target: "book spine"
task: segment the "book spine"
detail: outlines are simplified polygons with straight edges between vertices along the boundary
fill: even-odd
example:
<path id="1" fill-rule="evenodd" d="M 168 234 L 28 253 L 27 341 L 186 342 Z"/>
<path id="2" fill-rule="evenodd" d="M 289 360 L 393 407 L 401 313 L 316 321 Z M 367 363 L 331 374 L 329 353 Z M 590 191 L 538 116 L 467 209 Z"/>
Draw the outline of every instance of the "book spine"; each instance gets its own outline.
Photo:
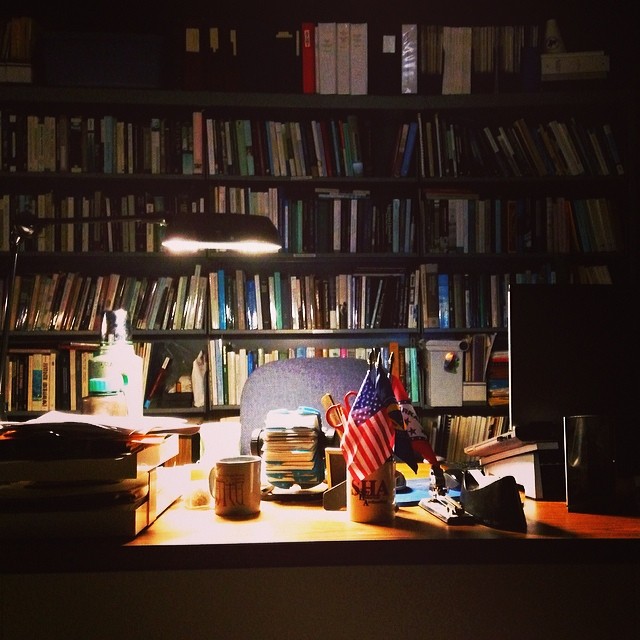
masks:
<path id="1" fill-rule="evenodd" d="M 303 22 L 301 26 L 302 36 L 302 49 L 301 53 L 302 63 L 302 89 L 304 94 L 316 94 L 316 27 L 314 22 Z"/>

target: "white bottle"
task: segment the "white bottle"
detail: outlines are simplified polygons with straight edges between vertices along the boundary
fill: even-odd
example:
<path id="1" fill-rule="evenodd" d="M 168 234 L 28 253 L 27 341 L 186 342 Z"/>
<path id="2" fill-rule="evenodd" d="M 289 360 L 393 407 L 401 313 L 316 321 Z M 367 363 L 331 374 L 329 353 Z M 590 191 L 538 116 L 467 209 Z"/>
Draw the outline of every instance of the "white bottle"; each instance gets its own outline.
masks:
<path id="1" fill-rule="evenodd" d="M 127 409 L 127 416 L 142 416 L 144 397 L 143 364 L 142 358 L 136 354 L 131 339 L 131 330 L 127 311 L 122 309 L 104 311 L 102 320 L 101 335 L 101 346 L 89 362 L 89 389 L 90 395 L 97 392 L 102 393 L 123 392 Z"/>

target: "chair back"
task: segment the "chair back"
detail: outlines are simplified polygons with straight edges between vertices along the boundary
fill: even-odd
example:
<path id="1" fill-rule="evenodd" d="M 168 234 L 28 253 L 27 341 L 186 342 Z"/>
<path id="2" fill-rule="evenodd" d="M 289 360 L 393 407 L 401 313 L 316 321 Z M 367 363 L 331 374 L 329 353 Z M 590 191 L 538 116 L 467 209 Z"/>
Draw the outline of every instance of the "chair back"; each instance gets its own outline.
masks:
<path id="1" fill-rule="evenodd" d="M 324 423 L 324 411 L 320 400 L 324 394 L 330 393 L 336 402 L 342 403 L 344 395 L 350 391 L 359 391 L 369 366 L 366 360 L 354 358 L 316 357 L 314 358 L 294 358 L 276 361 L 260 366 L 251 373 L 244 384 L 240 401 L 240 416 L 241 430 L 240 449 L 243 454 L 250 453 L 252 431 L 264 428 L 266 415 L 270 410 L 277 409 L 295 410 L 300 406 L 312 407 L 320 411 Z"/>

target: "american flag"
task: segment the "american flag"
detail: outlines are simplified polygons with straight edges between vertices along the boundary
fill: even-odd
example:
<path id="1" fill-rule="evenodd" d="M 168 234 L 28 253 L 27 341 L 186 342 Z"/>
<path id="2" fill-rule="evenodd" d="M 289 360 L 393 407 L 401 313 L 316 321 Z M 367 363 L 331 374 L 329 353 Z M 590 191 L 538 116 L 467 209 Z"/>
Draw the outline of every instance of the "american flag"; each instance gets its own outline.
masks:
<path id="1" fill-rule="evenodd" d="M 396 428 L 403 428 L 402 416 L 394 395 L 387 371 L 379 364 L 368 372 L 354 401 L 348 416 L 347 423 L 342 440 L 342 449 L 348 471 L 352 479 L 361 480 L 378 469 L 389 459 L 393 452 Z"/>
<path id="2" fill-rule="evenodd" d="M 437 464 L 437 458 L 428 439 L 420 423 L 416 412 L 411 402 L 407 392 L 402 382 L 399 377 L 395 375 L 391 375 L 391 383 L 394 395 L 399 405 L 403 417 L 404 427 L 408 434 L 411 446 L 415 454 L 432 464 Z"/>

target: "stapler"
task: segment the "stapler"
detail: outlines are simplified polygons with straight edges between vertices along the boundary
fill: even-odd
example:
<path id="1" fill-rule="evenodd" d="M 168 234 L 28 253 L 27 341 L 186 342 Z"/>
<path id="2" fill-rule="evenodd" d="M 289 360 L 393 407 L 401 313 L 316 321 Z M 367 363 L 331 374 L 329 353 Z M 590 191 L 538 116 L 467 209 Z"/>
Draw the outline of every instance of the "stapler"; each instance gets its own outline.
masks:
<path id="1" fill-rule="evenodd" d="M 473 515 L 467 513 L 458 499 L 460 492 L 462 473 L 456 469 L 444 470 L 438 465 L 432 465 L 431 471 L 430 496 L 419 501 L 419 506 L 442 521 L 449 525 L 470 524 L 475 524 L 475 519 Z"/>

